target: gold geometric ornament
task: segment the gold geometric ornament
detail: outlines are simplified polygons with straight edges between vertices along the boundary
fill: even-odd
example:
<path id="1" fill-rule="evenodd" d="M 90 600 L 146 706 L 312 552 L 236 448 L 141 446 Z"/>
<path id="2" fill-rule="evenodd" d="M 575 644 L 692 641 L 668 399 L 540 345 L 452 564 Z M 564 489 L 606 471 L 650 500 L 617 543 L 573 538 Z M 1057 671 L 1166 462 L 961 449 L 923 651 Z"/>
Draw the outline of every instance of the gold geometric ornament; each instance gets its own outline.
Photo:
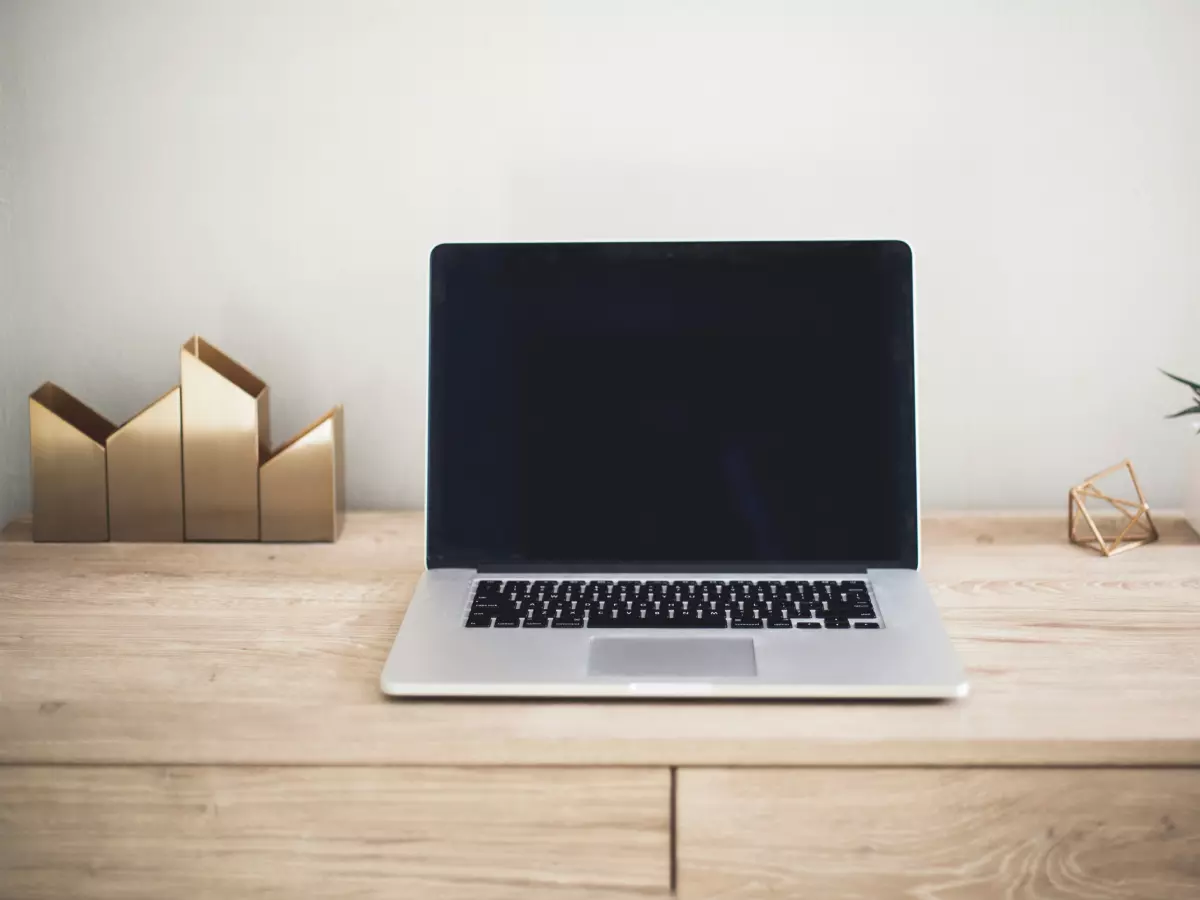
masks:
<path id="1" fill-rule="evenodd" d="M 110 539 L 115 542 L 183 541 L 183 510 L 180 388 L 176 386 L 119 427 L 107 440 L 108 503 Z"/>
<path id="2" fill-rule="evenodd" d="M 59 386 L 47 381 L 29 397 L 33 522 L 33 540 L 39 542 L 104 542 L 109 540 L 105 442 L 116 429 L 115 425 Z"/>
<path id="3" fill-rule="evenodd" d="M 337 541 L 345 522 L 344 411 L 339 405 L 272 452 L 268 386 L 252 372 L 197 335 L 179 349 L 180 383 L 119 427 L 53 383 L 47 382 L 28 397 L 34 541 Z"/>
<path id="4" fill-rule="evenodd" d="M 345 504 L 343 413 L 340 404 L 284 444 L 260 468 L 261 540 L 267 542 L 301 541 L 305 542 L 336 541 L 343 527 Z"/>
<path id="5" fill-rule="evenodd" d="M 185 540 L 226 541 L 259 541 L 259 465 L 270 455 L 268 387 L 254 374 L 197 335 L 183 345 L 180 351 L 184 529 Z"/>
<path id="6" fill-rule="evenodd" d="M 1098 551 L 1107 557 L 1148 544 L 1158 539 L 1158 533 L 1131 463 L 1127 459 L 1092 476 L 1070 490 L 1068 504 L 1068 528 L 1070 542 Z M 1097 486 L 1097 482 L 1123 470 L 1127 472 L 1137 500 L 1123 499 L 1107 494 Z"/>

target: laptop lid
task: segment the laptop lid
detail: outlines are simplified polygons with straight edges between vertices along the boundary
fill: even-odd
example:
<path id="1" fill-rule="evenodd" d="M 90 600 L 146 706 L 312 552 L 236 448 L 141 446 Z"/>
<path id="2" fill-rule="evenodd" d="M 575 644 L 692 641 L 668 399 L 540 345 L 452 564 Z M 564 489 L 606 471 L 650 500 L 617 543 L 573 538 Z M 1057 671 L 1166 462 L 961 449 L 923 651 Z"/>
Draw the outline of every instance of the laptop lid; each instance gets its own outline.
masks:
<path id="1" fill-rule="evenodd" d="M 918 531 L 912 268 L 910 248 L 900 241 L 825 242 L 454 244 L 437 246 L 431 256 L 430 360 L 427 482 L 427 564 L 429 568 L 774 571 L 918 566 Z"/>

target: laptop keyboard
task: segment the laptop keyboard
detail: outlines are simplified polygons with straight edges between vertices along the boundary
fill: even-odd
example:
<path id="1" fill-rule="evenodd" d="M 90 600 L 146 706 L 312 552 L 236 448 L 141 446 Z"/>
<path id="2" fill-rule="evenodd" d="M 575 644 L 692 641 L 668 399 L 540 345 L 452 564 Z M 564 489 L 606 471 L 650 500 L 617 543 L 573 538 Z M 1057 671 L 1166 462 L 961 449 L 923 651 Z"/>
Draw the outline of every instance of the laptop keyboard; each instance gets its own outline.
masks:
<path id="1" fill-rule="evenodd" d="M 625 581 L 482 580 L 476 583 L 465 625 L 472 628 L 589 628 L 748 629 L 879 629 L 878 616 L 865 581 Z"/>

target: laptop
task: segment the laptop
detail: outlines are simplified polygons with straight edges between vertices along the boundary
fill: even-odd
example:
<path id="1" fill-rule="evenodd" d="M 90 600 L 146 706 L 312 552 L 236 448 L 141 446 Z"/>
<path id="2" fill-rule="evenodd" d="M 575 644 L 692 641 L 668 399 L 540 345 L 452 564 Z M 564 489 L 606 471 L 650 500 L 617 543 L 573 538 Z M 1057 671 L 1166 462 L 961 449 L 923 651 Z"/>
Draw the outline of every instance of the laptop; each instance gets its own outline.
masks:
<path id="1" fill-rule="evenodd" d="M 440 245 L 431 254 L 426 563 L 380 679 L 384 693 L 399 696 L 838 698 L 951 698 L 964 696 L 968 685 L 920 572 L 912 256 L 903 241 L 829 242 L 548 243 Z"/>

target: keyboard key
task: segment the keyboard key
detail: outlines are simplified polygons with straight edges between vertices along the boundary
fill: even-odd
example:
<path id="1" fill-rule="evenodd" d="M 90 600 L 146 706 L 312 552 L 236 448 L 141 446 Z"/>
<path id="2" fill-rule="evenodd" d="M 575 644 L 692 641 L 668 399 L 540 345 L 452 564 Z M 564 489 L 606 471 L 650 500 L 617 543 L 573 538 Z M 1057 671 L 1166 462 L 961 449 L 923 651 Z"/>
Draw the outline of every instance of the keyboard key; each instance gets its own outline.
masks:
<path id="1" fill-rule="evenodd" d="M 879 622 L 854 622 L 854 628 L 859 629 L 879 629 L 880 627 Z"/>
<path id="2" fill-rule="evenodd" d="M 495 619 L 493 628 L 519 628 L 521 620 L 517 616 L 505 617 L 500 617 Z"/>

